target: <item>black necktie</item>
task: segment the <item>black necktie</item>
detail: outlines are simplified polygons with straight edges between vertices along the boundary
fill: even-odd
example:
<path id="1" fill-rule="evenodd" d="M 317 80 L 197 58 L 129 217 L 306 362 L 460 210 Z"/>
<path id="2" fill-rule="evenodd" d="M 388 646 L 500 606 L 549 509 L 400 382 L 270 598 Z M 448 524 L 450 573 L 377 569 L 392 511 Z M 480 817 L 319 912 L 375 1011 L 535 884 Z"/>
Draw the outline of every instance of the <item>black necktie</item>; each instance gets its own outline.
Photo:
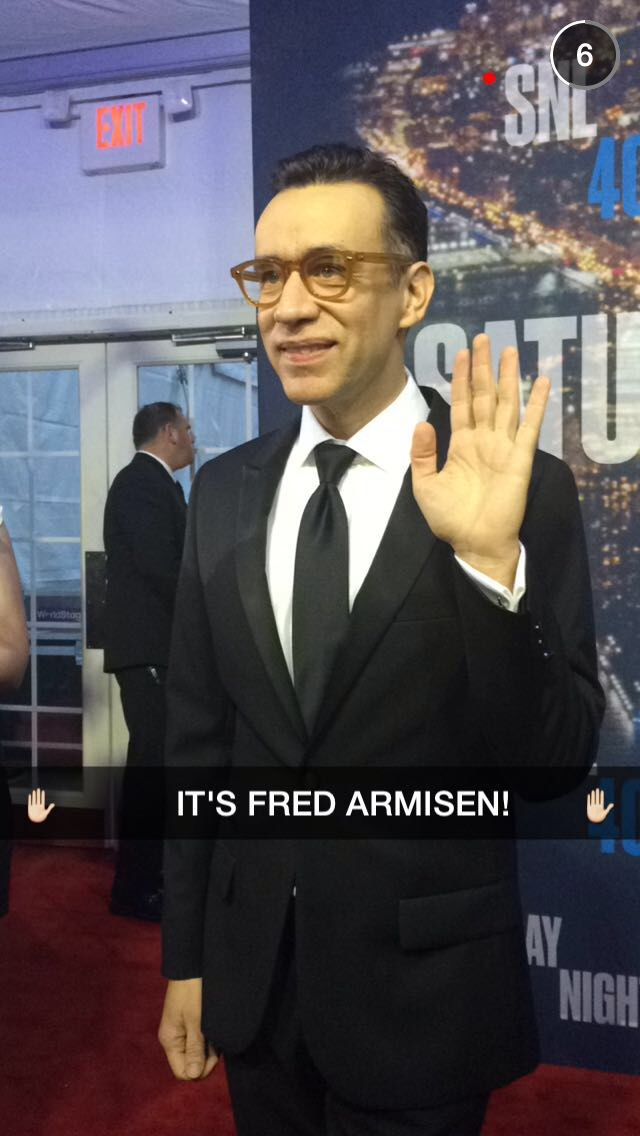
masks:
<path id="1" fill-rule="evenodd" d="M 296 549 L 292 613 L 292 644 L 294 683 L 307 730 L 311 733 L 337 651 L 347 631 L 349 618 L 348 567 L 349 557 L 347 516 L 337 485 L 356 455 L 349 447 L 332 442 L 323 442 L 314 449 L 320 484 L 308 501 L 301 519 Z"/>
<path id="2" fill-rule="evenodd" d="M 174 482 L 177 496 L 182 505 L 186 507 L 186 502 L 184 492 L 181 483 L 176 480 Z"/>

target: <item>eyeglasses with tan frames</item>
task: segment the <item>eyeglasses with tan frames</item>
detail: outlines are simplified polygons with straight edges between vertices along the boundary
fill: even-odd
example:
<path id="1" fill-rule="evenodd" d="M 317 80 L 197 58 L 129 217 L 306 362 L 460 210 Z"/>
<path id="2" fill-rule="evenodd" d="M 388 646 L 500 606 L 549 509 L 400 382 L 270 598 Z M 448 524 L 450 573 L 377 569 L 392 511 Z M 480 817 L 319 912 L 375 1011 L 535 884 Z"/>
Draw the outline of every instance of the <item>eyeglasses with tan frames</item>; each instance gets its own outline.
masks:
<path id="1" fill-rule="evenodd" d="M 243 262 L 229 269 L 248 302 L 257 308 L 264 309 L 275 305 L 280 298 L 287 279 L 294 270 L 298 271 L 309 293 L 316 298 L 334 300 L 339 299 L 345 295 L 351 284 L 355 265 L 360 262 L 385 263 L 409 266 L 413 262 L 410 257 L 394 254 L 358 252 L 329 248 L 313 249 L 297 262 L 273 257 L 265 257 Z"/>

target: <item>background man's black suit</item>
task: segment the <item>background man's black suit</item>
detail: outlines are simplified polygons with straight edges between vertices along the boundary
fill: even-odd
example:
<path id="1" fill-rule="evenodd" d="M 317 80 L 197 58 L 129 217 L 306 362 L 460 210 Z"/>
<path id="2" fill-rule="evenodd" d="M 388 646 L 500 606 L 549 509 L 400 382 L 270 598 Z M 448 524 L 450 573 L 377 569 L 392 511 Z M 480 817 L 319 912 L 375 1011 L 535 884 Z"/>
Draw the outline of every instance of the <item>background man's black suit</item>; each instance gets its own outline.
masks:
<path id="1" fill-rule="evenodd" d="M 456 564 L 451 547 L 433 536 L 413 497 L 409 470 L 376 556 L 353 606 L 348 637 L 337 660 L 313 734 L 307 738 L 278 637 L 265 574 L 265 540 L 271 506 L 298 424 L 246 444 L 205 465 L 194 483 L 176 610 L 168 684 L 168 761 L 173 765 L 301 766 L 436 765 L 574 766 L 578 775 L 592 763 L 604 699 L 598 682 L 587 558 L 575 484 L 567 465 L 540 450 L 536 454 L 521 537 L 527 553 L 526 609 L 513 614 L 489 602 Z M 223 1053 L 240 1054 L 257 1035 L 265 1011 L 294 884 L 297 1011 L 312 1060 L 334 1093 L 364 1108 L 404 1109 L 432 1107 L 505 1084 L 535 1068 L 538 1051 L 515 871 L 515 852 L 511 842 L 474 840 L 268 841 L 234 840 L 222 820 L 216 841 L 168 841 L 165 856 L 164 973 L 169 978 L 203 977 L 203 1032 Z M 439 467 L 448 450 L 450 408 L 436 391 L 422 388 L 438 438 Z"/>
<path id="2" fill-rule="evenodd" d="M 104 670 L 112 672 L 136 666 L 157 665 L 166 666 L 168 662 L 172 619 L 185 532 L 186 508 L 175 482 L 155 457 L 137 452 L 132 461 L 117 474 L 108 493 L 104 518 L 104 542 L 107 555 L 107 573 Z"/>
<path id="3" fill-rule="evenodd" d="M 104 670 L 115 673 L 120 687 L 124 714 L 129 734 L 127 768 L 123 785 L 121 833 L 143 833 L 147 830 L 141 818 L 144 805 L 152 812 L 163 796 L 159 777 L 137 781 L 134 771 L 143 766 L 159 767 L 163 760 L 166 715 L 165 679 L 176 590 L 184 540 L 186 509 L 183 496 L 172 477 L 154 457 L 137 452 L 130 464 L 117 473 L 108 493 L 104 518 L 104 542 L 107 558 Z M 120 840 L 112 900 L 137 909 L 161 887 L 162 847 L 160 839 Z"/>

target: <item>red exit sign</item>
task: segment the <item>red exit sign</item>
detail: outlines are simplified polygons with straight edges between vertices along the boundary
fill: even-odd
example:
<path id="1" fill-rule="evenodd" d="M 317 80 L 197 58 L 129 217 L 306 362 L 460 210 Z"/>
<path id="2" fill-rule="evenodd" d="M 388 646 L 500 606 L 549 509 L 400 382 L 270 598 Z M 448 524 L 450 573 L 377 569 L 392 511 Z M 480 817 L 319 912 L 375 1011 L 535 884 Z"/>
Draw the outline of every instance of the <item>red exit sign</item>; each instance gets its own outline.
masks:
<path id="1" fill-rule="evenodd" d="M 82 169 L 89 174 L 138 169 L 149 169 L 163 165 L 163 144 L 160 100 L 158 94 L 124 100 L 85 105 L 82 110 Z"/>
<path id="2" fill-rule="evenodd" d="M 129 148 L 133 146 L 143 146 L 145 137 L 145 113 L 148 109 L 148 102 L 144 100 L 136 103 L 119 104 L 97 107 L 96 112 L 96 145 L 99 150 L 118 149 Z"/>

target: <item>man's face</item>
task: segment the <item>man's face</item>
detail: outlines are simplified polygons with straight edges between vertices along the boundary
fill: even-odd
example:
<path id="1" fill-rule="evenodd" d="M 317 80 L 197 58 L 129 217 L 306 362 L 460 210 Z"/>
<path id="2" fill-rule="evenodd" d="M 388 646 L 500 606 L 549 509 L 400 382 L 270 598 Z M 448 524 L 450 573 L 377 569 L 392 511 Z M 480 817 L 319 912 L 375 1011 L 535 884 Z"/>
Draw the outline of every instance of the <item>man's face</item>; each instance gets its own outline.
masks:
<path id="1" fill-rule="evenodd" d="M 184 415 L 179 414 L 175 423 L 170 424 L 167 428 L 172 444 L 172 469 L 181 469 L 189 465 L 194 461 L 195 453 L 195 443 L 196 439 L 189 421 Z"/>
<path id="2" fill-rule="evenodd" d="M 273 307 L 258 311 L 258 323 L 270 362 L 278 374 L 288 398 L 298 404 L 324 404 L 337 415 L 384 402 L 385 393 L 395 397 L 403 378 L 403 337 L 398 328 L 408 306 L 405 276 L 396 284 L 389 264 L 356 263 L 348 292 L 339 299 L 318 299 L 310 294 L 295 269 L 285 283 L 281 297 Z M 349 251 L 389 253 L 384 236 L 385 202 L 377 190 L 368 185 L 350 182 L 331 185 L 313 185 L 283 190 L 269 203 L 259 220 L 256 232 L 256 255 L 298 260 L 312 249 L 334 247 Z"/>

